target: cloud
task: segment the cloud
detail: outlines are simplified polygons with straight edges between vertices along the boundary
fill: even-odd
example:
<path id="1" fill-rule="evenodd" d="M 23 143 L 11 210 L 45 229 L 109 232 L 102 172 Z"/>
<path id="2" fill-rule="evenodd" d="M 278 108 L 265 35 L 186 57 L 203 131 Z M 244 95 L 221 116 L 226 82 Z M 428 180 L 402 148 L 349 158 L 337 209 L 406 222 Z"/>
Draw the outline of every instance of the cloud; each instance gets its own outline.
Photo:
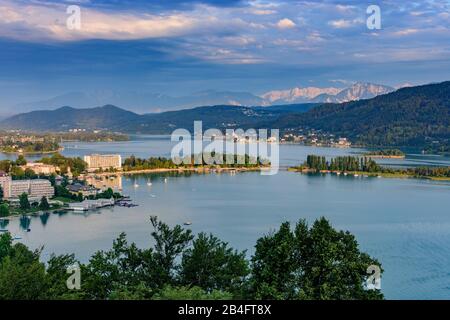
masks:
<path id="1" fill-rule="evenodd" d="M 358 18 L 358 19 L 349 20 L 343 19 L 333 20 L 328 22 L 328 25 L 332 26 L 334 28 L 338 29 L 349 28 L 357 24 L 363 23 L 363 19 Z"/>
<path id="2" fill-rule="evenodd" d="M 278 12 L 274 10 L 264 9 L 250 9 L 249 12 L 256 15 L 270 15 L 275 14 Z"/>
<path id="3" fill-rule="evenodd" d="M 295 27 L 296 25 L 293 21 L 287 18 L 286 18 L 279 20 L 276 25 L 280 29 L 290 29 Z"/>
<path id="4" fill-rule="evenodd" d="M 394 32 L 393 34 L 397 36 L 405 36 L 417 33 L 420 30 L 413 28 L 407 28 L 409 29 L 405 29 Z"/>
<path id="5" fill-rule="evenodd" d="M 91 39 L 118 40 L 131 40 L 147 38 L 155 38 L 181 36 L 191 34 L 203 30 L 210 30 L 214 25 L 219 24 L 223 27 L 223 22 L 214 17 L 209 15 L 209 8 L 201 6 L 191 12 L 169 12 L 162 14 L 141 13 L 122 11 L 105 12 L 92 8 L 81 6 L 80 15 L 81 26 L 80 30 L 71 30 L 67 27 L 66 22 L 69 16 L 66 12 L 67 5 L 58 4 L 44 5 L 33 5 L 19 6 L 11 2 L 5 2 L 0 8 L 0 36 L 22 40 L 28 40 L 35 41 L 41 39 L 49 39 L 67 41 Z"/>

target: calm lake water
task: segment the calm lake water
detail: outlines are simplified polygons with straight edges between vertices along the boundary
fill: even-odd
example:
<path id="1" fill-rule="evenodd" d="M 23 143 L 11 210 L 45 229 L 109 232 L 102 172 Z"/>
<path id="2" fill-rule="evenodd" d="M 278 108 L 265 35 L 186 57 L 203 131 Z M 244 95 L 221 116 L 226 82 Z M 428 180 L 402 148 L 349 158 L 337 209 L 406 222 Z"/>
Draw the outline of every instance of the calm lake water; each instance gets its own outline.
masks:
<path id="1" fill-rule="evenodd" d="M 171 225 L 192 221 L 191 229 L 195 232 L 212 232 L 238 249 L 248 249 L 249 254 L 253 253 L 253 246 L 259 237 L 275 229 L 284 221 L 296 222 L 303 217 L 311 222 L 322 216 L 327 217 L 336 228 L 347 230 L 355 234 L 362 249 L 380 260 L 385 271 L 382 280 L 382 289 L 388 299 L 450 299 L 450 291 L 450 183 L 408 179 L 385 179 L 320 175 L 305 175 L 281 171 L 277 175 L 263 176 L 258 173 L 242 173 L 231 175 L 227 173 L 183 176 L 170 176 L 164 181 L 165 175 L 139 175 L 122 179 L 123 193 L 131 196 L 138 207 L 130 208 L 115 207 L 86 213 L 46 214 L 27 219 L 11 218 L 6 227 L 14 234 L 22 237 L 22 242 L 33 248 L 44 246 L 43 258 L 47 260 L 51 253 L 75 253 L 78 259 L 85 261 L 97 250 L 110 248 L 113 240 L 122 232 L 126 232 L 129 240 L 143 247 L 151 245 L 149 216 L 155 215 Z M 157 156 L 169 156 L 172 143 L 164 137 L 137 136 L 128 142 L 106 143 L 68 143 L 63 153 L 68 156 L 79 156 L 92 153 L 119 153 L 125 156 L 133 154 L 140 157 Z M 364 150 L 304 147 L 296 145 L 282 145 L 280 149 L 281 165 L 291 165 L 303 162 L 308 154 L 319 154 L 329 157 L 347 154 L 357 154 Z M 405 160 L 383 160 L 385 164 L 396 166 L 434 165 L 450 165 L 450 158 L 417 154 L 412 151 Z M 28 224 L 32 232 L 24 232 Z M 150 179 L 153 185 L 146 185 Z"/>

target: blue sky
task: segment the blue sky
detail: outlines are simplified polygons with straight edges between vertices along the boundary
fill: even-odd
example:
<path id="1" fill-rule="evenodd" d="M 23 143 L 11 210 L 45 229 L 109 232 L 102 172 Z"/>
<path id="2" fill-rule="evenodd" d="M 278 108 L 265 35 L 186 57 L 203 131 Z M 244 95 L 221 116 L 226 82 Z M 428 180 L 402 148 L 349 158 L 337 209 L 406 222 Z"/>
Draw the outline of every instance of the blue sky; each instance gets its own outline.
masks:
<path id="1" fill-rule="evenodd" d="M 388 1 L 260 1 L 220 0 L 198 1 L 176 0 L 98 0 L 67 1 L 45 0 L 0 0 L 0 112 L 18 103 L 42 99 L 73 91 L 103 90 L 137 90 L 174 95 L 181 95 L 208 89 L 252 92 L 258 95 L 269 90 L 305 86 L 344 86 L 355 81 L 365 81 L 395 86 L 406 82 L 416 84 L 450 80 L 450 0 Z M 371 3 L 381 7 L 382 30 L 369 30 L 366 26 L 366 9 Z M 76 4 L 81 8 L 81 30 L 69 30 L 66 26 L 67 6 Z"/>

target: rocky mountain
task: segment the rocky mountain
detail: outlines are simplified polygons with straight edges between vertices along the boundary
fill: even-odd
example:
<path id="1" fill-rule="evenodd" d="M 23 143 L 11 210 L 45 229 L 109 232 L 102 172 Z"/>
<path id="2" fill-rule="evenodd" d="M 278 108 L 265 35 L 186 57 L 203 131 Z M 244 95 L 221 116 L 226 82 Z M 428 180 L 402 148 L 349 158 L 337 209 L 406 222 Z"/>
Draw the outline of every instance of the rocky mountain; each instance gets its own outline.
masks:
<path id="1" fill-rule="evenodd" d="M 372 99 L 355 101 L 337 104 L 323 104 L 303 113 L 291 113 L 282 115 L 273 122 L 262 123 L 261 126 L 269 125 L 276 128 L 312 128 L 347 137 L 355 141 L 368 145 L 413 146 L 423 146 L 431 144 L 450 144 L 450 81 L 442 83 L 403 88 L 391 93 L 380 95 Z"/>
<path id="2" fill-rule="evenodd" d="M 364 99 L 369 99 L 379 95 L 388 93 L 394 91 L 394 88 L 382 85 L 358 82 L 347 88 L 341 89 L 332 87 L 326 88 L 309 87 L 303 88 L 295 88 L 287 90 L 275 91 L 271 91 L 260 96 L 272 104 L 275 103 L 279 104 L 288 103 L 303 103 L 307 102 L 322 103 L 339 103 Z"/>
<path id="3" fill-rule="evenodd" d="M 355 100 L 371 98 L 377 95 L 393 91 L 394 89 L 386 86 L 364 83 L 358 83 L 348 88 L 342 89 L 331 87 L 327 88 L 309 87 L 267 92 L 260 96 L 247 92 L 207 90 L 184 95 L 154 93 L 142 91 L 116 90 L 99 90 L 91 92 L 70 92 L 44 100 L 18 104 L 11 108 L 16 114 L 45 109 L 52 110 L 68 104 L 77 108 L 89 108 L 102 105 L 112 105 L 127 106 L 128 110 L 141 114 L 160 112 L 193 108 L 199 106 L 224 105 L 247 106 L 264 106 L 306 103 L 337 103 Z M 8 116 L 14 115 L 9 112 Z"/>
<path id="4" fill-rule="evenodd" d="M 341 89 L 330 87 L 332 88 L 327 88 L 309 87 L 301 88 L 297 87 L 292 89 L 276 91 L 270 91 L 260 96 L 270 104 L 279 103 L 284 103 L 303 102 L 312 100 L 317 97 L 321 95 L 328 95 L 333 96 L 339 93 Z"/>

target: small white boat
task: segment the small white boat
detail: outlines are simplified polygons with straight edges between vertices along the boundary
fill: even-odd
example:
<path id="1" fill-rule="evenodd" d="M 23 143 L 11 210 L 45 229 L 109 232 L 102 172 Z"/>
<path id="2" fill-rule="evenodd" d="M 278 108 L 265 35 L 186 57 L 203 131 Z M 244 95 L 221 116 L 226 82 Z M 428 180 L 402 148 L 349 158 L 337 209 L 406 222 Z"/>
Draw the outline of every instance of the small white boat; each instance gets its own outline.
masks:
<path id="1" fill-rule="evenodd" d="M 139 187 L 139 184 L 135 183 L 134 184 L 133 186 L 136 188 Z"/>
<path id="2" fill-rule="evenodd" d="M 164 178 L 164 183 L 167 183 L 168 181 L 168 179 L 166 178 Z"/>
<path id="3" fill-rule="evenodd" d="M 192 225 L 192 222 L 188 221 L 184 222 L 184 225 L 189 226 L 187 225 Z"/>
<path id="4" fill-rule="evenodd" d="M 340 172 L 336 172 L 336 175 L 340 175 L 342 173 Z"/>
<path id="5" fill-rule="evenodd" d="M 153 184 L 151 182 L 147 182 L 147 185 L 150 186 Z"/>
<path id="6" fill-rule="evenodd" d="M 354 174 L 354 177 L 359 177 L 359 175 L 358 174 Z"/>
<path id="7" fill-rule="evenodd" d="M 346 172 L 344 172 L 344 175 L 347 176 L 349 174 Z"/>

